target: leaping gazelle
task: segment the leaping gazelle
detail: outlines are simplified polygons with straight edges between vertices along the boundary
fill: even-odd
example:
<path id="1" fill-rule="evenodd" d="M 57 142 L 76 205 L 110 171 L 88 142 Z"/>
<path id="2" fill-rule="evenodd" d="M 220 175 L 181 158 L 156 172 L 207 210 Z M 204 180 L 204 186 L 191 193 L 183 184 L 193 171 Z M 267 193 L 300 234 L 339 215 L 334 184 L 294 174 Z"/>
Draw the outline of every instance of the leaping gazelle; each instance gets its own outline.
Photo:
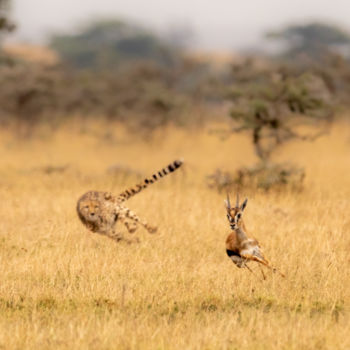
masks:
<path id="1" fill-rule="evenodd" d="M 248 200 L 246 198 L 240 206 L 239 201 L 239 196 L 237 195 L 236 203 L 235 207 L 231 207 L 229 196 L 227 194 L 227 200 L 225 200 L 227 212 L 227 217 L 229 221 L 232 232 L 228 236 L 226 240 L 226 253 L 236 266 L 240 268 L 245 267 L 251 272 L 253 271 L 246 265 L 250 261 L 255 261 L 265 266 L 275 272 L 277 271 L 283 278 L 285 275 L 270 265 L 269 261 L 265 257 L 257 240 L 252 238 L 248 238 L 242 216 Z M 265 275 L 263 271 L 260 267 L 264 280 L 265 279 Z"/>

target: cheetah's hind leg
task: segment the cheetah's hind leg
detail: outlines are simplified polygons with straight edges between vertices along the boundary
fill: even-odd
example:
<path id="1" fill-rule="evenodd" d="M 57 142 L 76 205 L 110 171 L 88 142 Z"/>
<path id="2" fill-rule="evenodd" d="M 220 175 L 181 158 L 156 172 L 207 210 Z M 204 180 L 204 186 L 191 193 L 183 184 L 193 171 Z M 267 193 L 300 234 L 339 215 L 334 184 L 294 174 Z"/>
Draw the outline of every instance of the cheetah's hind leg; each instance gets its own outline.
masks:
<path id="1" fill-rule="evenodd" d="M 140 224 L 150 233 L 155 233 L 157 230 L 157 228 L 158 227 L 149 225 L 146 221 L 143 220 L 139 217 L 133 212 L 127 208 L 124 207 L 123 210 L 123 214 L 124 214 L 126 218 L 128 218 L 133 221 L 134 221 L 136 225 L 139 224 Z M 122 218 L 122 215 L 121 216 Z"/>
<path id="2" fill-rule="evenodd" d="M 129 233 L 131 234 L 135 232 L 138 228 L 138 223 L 134 221 L 132 222 L 128 221 L 130 220 L 122 219 L 121 220 L 121 221 L 125 226 L 128 232 Z"/>

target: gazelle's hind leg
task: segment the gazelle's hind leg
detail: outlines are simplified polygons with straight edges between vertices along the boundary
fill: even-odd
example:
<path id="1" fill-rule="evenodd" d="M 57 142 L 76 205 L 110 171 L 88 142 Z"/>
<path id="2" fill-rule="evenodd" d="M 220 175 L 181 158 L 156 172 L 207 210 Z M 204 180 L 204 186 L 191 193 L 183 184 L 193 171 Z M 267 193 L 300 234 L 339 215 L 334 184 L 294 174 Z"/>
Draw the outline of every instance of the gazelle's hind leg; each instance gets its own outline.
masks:
<path id="1" fill-rule="evenodd" d="M 276 271 L 284 278 L 285 278 L 285 274 L 278 270 L 277 268 L 273 267 L 272 268 L 273 272 L 277 272 Z"/>
<path id="2" fill-rule="evenodd" d="M 252 269 L 251 270 L 249 266 L 248 266 L 246 261 L 244 259 L 243 261 L 243 267 L 247 268 L 248 270 L 249 271 L 261 282 L 260 278 L 254 273 Z"/>
<path id="3" fill-rule="evenodd" d="M 145 221 L 140 218 L 133 212 L 127 208 L 126 207 L 122 207 L 120 211 L 120 217 L 123 222 L 123 216 L 133 221 L 134 221 L 135 225 L 140 224 L 150 233 L 154 233 L 157 231 L 157 227 L 152 226 L 150 225 Z"/>
<path id="4" fill-rule="evenodd" d="M 270 269 L 274 272 L 278 272 L 282 277 L 285 277 L 285 275 L 276 268 L 271 266 L 269 262 L 266 259 L 258 257 L 254 255 L 247 253 L 241 252 L 241 256 L 247 259 L 248 260 L 252 260 L 264 265 L 265 266 Z"/>

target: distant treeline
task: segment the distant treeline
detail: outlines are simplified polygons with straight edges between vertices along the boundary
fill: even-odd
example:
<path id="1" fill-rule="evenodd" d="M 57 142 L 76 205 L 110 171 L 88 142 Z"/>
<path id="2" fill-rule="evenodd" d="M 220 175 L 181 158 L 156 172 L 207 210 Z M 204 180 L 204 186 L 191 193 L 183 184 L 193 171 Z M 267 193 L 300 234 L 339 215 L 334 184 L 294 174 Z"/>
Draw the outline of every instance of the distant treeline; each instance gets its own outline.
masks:
<path id="1" fill-rule="evenodd" d="M 177 62 L 178 58 L 179 42 L 175 43 L 169 38 L 164 38 L 138 25 L 123 21 L 111 19 L 113 20 L 102 20 L 91 23 L 76 33 L 60 35 L 54 35 L 50 41 L 50 47 L 59 53 L 64 62 L 77 69 L 112 69 L 126 62 L 152 61 L 159 65 L 172 66 Z"/>
<path id="2" fill-rule="evenodd" d="M 190 113 L 196 109 L 209 110 L 224 103 L 231 105 L 231 117 L 245 128 L 254 128 L 256 123 L 273 126 L 281 123 L 287 110 L 294 116 L 300 114 L 314 113 L 315 106 L 323 113 L 332 101 L 332 107 L 346 105 L 350 91 L 350 65 L 345 55 L 337 52 L 350 43 L 347 34 L 333 27 L 315 23 L 305 26 L 296 26 L 270 35 L 275 38 L 286 40 L 299 36 L 299 46 L 291 45 L 289 50 L 294 53 L 293 60 L 284 54 L 277 58 L 255 57 L 233 61 L 219 70 L 208 63 L 186 56 L 181 49 L 181 40 L 165 40 L 139 27 L 119 21 L 105 21 L 94 23 L 78 33 L 70 35 L 57 35 L 52 38 L 51 45 L 60 55 L 58 63 L 48 66 L 3 56 L 0 62 L 0 122 L 5 123 L 15 119 L 33 125 L 39 122 L 55 122 L 75 116 L 97 118 L 108 118 L 152 128 L 171 122 L 181 124 L 192 122 L 199 113 Z M 309 54 L 303 49 L 312 39 L 314 50 Z M 312 75 L 312 79 L 304 78 Z"/>
<path id="3" fill-rule="evenodd" d="M 308 72 L 314 74 L 324 83 L 332 97 L 332 101 L 340 105 L 348 103 L 350 88 L 350 67 L 348 62 L 337 56 L 330 56 L 320 64 L 282 64 L 260 59 L 248 59 L 240 63 L 232 64 L 227 70 L 219 74 L 211 69 L 208 65 L 184 59 L 174 67 L 166 67 L 149 62 L 126 65 L 119 69 L 108 71 L 86 71 L 74 70 L 63 65 L 49 66 L 20 62 L 9 61 L 0 65 L 0 118 L 2 122 L 16 119 L 31 123 L 42 121 L 55 121 L 73 116 L 102 117 L 128 122 L 139 122 L 151 127 L 155 127 L 168 122 L 183 122 L 188 119 L 189 112 L 192 108 L 213 106 L 228 102 L 235 106 L 244 97 L 249 100 L 265 98 L 270 94 L 271 85 L 276 79 L 282 81 L 288 77 L 296 77 Z M 298 101 L 292 102 L 297 105 Z"/>
<path id="4" fill-rule="evenodd" d="M 134 123 L 138 122 L 150 127 L 155 127 L 170 121 L 177 122 L 183 122 L 184 111 L 204 101 L 203 86 L 207 88 L 211 86 L 209 71 L 202 65 L 196 65 L 184 62 L 170 69 L 153 63 L 135 63 L 113 71 L 76 71 L 61 65 L 51 67 L 28 63 L 19 62 L 0 65 L 0 118 L 2 122 L 12 120 L 21 120 L 29 123 L 46 122 L 62 120 L 75 116 L 99 118 L 100 117 Z"/>

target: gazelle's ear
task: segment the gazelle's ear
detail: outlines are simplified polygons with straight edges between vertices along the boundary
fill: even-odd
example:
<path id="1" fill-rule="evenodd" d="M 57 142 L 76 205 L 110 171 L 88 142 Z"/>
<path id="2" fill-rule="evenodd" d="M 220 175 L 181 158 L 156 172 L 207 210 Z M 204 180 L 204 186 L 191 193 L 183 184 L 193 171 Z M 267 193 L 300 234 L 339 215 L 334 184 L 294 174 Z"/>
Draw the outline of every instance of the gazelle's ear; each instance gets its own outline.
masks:
<path id="1" fill-rule="evenodd" d="M 244 210 L 247 204 L 248 199 L 246 198 L 242 204 L 240 209 L 242 210 L 240 211 L 244 211 Z"/>

